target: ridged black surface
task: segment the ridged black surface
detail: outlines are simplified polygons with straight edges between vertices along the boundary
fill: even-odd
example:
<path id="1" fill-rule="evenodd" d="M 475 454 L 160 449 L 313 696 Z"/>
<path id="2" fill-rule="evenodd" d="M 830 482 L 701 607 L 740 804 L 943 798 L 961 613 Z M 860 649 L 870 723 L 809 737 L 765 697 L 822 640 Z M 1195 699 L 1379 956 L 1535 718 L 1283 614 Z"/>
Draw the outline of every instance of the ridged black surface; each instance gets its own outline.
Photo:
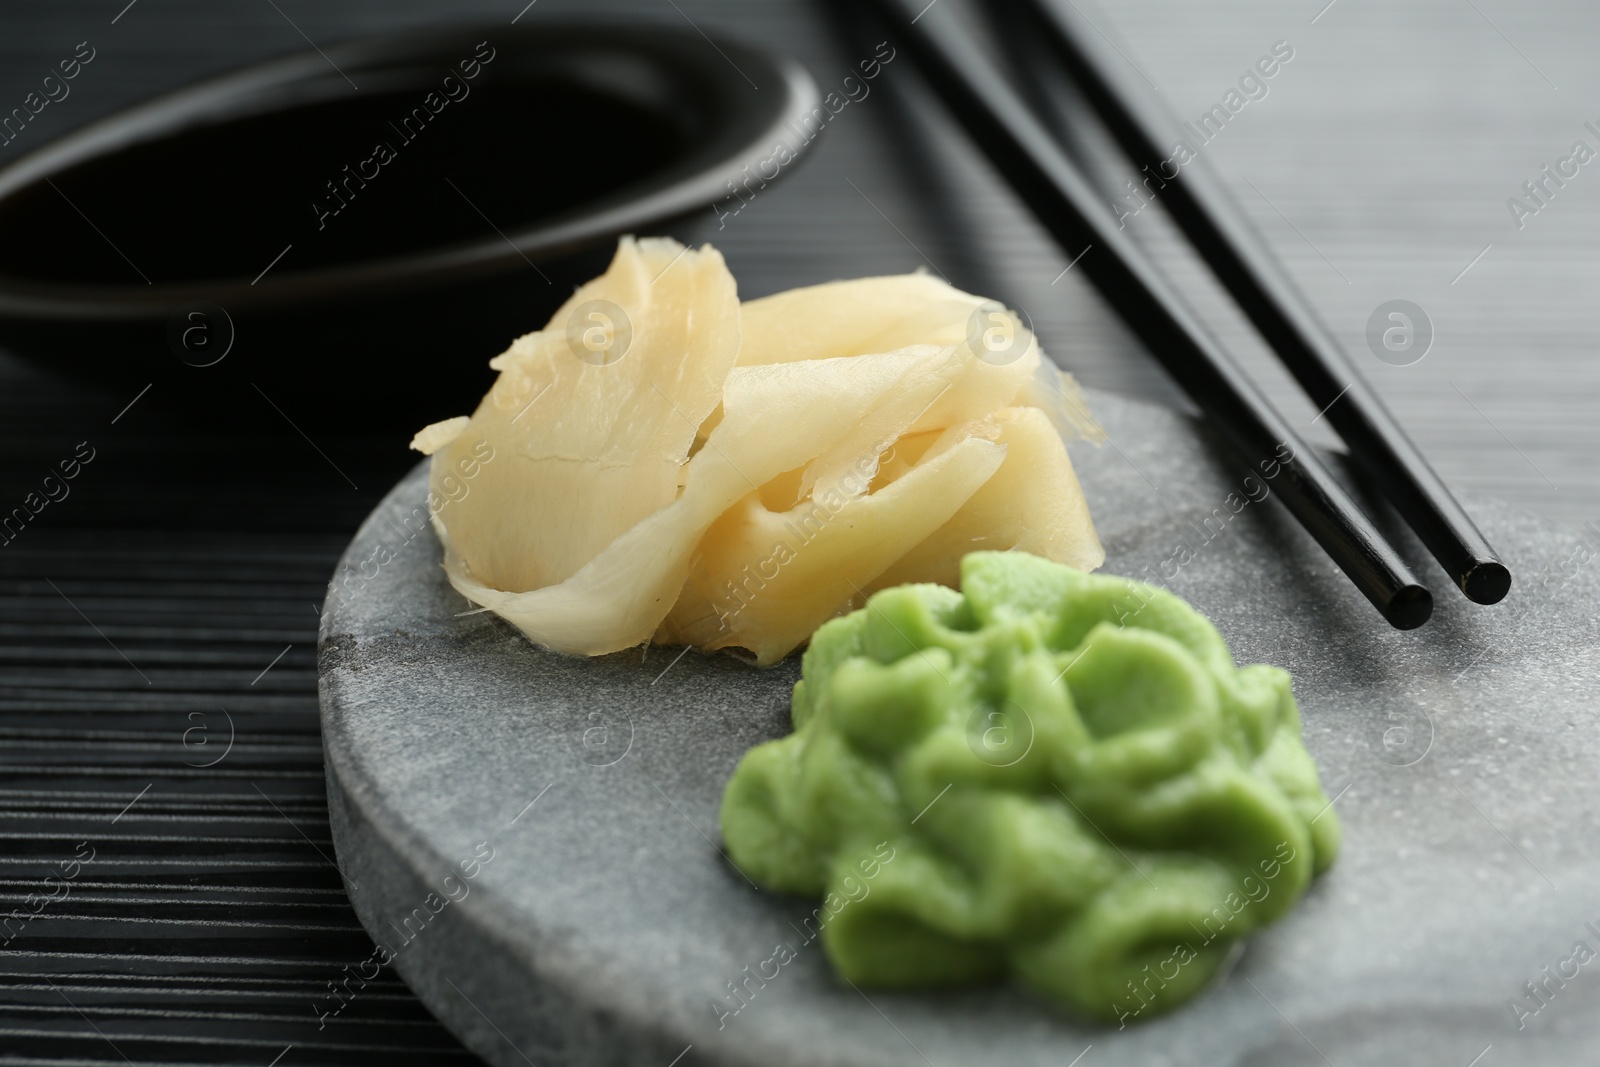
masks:
<path id="1" fill-rule="evenodd" d="M 368 982 L 339 1014 L 331 987 L 370 956 L 371 944 L 348 905 L 328 836 L 315 678 L 316 613 L 347 532 L 409 459 L 386 437 L 331 436 L 317 443 L 361 489 L 355 489 L 263 402 L 216 419 L 206 395 L 177 397 L 152 390 L 119 416 L 129 397 L 109 397 L 3 359 L 4 471 L 0 487 L 7 508 L 23 504 L 49 469 L 87 440 L 94 458 L 0 550 L 0 917 L 0 1003 L 0 1064 L 426 1064 L 474 1061 L 388 971 Z M 215 397 L 242 407 L 249 396 Z"/>

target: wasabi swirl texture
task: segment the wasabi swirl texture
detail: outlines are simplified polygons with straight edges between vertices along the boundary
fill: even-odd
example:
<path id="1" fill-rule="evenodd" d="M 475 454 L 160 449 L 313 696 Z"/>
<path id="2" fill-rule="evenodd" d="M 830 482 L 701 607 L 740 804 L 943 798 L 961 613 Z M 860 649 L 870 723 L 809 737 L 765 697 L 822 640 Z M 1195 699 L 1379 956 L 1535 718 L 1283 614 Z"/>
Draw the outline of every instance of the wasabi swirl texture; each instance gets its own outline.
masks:
<path id="1" fill-rule="evenodd" d="M 749 751 L 726 788 L 721 819 L 729 854 L 745 873 L 769 889 L 839 900 L 857 862 L 885 840 L 895 849 L 865 897 L 823 909 L 823 947 L 839 974 L 864 987 L 934 987 L 993 981 L 1011 975 L 1048 997 L 1098 1019 L 1125 1022 L 1172 1008 L 1201 991 L 1239 939 L 1284 915 L 1336 856 L 1341 832 L 1304 743 L 1287 672 L 1265 664 L 1238 668 L 1213 625 L 1171 593 L 1127 579 L 1084 573 L 1022 552 L 967 554 L 960 593 L 938 585 L 907 585 L 877 592 L 863 609 L 826 623 L 813 636 L 792 701 L 793 734 Z"/>

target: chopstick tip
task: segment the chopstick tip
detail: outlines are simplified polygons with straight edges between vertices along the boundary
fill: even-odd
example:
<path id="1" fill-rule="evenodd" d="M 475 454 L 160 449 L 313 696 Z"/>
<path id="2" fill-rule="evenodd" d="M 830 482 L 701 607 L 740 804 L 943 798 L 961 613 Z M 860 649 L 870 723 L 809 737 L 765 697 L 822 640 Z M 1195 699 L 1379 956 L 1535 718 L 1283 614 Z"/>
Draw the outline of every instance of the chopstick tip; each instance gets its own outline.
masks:
<path id="1" fill-rule="evenodd" d="M 1500 560 L 1490 559 L 1476 563 L 1460 578 L 1460 587 L 1469 600 L 1479 604 L 1488 605 L 1498 603 L 1508 594 L 1512 583 L 1510 571 Z"/>
<path id="2" fill-rule="evenodd" d="M 1429 590 L 1419 584 L 1408 584 L 1400 588 L 1392 598 L 1383 613 L 1393 627 L 1402 630 L 1410 630 L 1422 626 L 1431 616 L 1433 608 L 1433 598 Z"/>

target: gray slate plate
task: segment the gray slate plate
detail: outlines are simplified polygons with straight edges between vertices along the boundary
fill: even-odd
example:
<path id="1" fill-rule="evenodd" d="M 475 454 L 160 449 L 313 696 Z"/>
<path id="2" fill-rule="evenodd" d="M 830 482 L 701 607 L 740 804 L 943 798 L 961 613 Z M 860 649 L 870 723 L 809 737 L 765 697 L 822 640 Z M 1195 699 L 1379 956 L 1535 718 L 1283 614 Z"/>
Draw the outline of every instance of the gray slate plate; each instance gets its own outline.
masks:
<path id="1" fill-rule="evenodd" d="M 761 672 L 733 660 L 652 648 L 585 661 L 539 651 L 491 614 L 474 614 L 444 580 L 436 540 L 422 522 L 423 470 L 404 479 L 361 528 L 336 576 L 321 627 L 321 696 L 334 840 L 358 915 L 420 997 L 470 1046 L 496 1065 L 927 1065 L 1285 1067 L 1413 1064 L 1452 1067 L 1594 1062 L 1600 1046 L 1600 959 L 1584 964 L 1576 942 L 1600 954 L 1600 799 L 1595 794 L 1600 586 L 1589 534 L 1554 528 L 1489 499 L 1470 503 L 1518 578 L 1506 603 L 1479 608 L 1454 593 L 1409 537 L 1399 541 L 1439 596 L 1434 621 L 1416 632 L 1391 631 L 1275 502 L 1253 503 L 1225 523 L 1202 524 L 1238 486 L 1194 422 L 1161 409 L 1095 395 L 1113 444 L 1073 450 L 1115 573 L 1157 574 L 1183 543 L 1193 554 L 1169 585 L 1215 619 L 1240 662 L 1273 661 L 1294 671 L 1309 745 L 1346 827 L 1341 861 L 1286 920 L 1254 939 L 1234 970 L 1204 996 L 1173 1015 L 1121 1029 L 1083 1025 L 1011 986 L 935 995 L 859 992 L 833 978 L 820 949 L 795 933 L 811 903 L 758 892 L 719 856 L 718 805 L 723 785 L 748 747 L 784 733 L 794 662 Z M 799 954 L 719 1028 L 716 1004 L 782 941 Z M 348 975 L 372 974 L 373 963 L 352 960 Z"/>

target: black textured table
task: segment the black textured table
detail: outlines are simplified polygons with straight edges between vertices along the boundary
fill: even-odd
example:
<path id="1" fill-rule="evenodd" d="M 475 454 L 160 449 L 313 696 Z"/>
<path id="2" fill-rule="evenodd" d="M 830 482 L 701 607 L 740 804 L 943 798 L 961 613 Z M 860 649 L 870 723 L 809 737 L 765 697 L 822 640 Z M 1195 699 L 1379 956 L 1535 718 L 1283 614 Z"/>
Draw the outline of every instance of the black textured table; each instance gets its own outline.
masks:
<path id="1" fill-rule="evenodd" d="M 65 460 L 78 472 L 36 515 L 0 534 L 0 744 L 0 898 L 14 915 L 0 932 L 0 1063 L 429 1063 L 471 1060 L 388 973 L 341 1009 L 332 987 L 372 952 L 347 904 L 328 841 L 313 661 L 318 609 L 334 561 L 362 516 L 410 464 L 403 434 L 359 432 L 304 395 L 227 386 L 201 398 L 106 392 L 76 377 L 66 349 L 48 371 L 0 354 L 0 515 L 12 513 Z M 1600 182 L 1585 166 L 1535 200 L 1523 187 L 1583 142 L 1600 149 L 1600 72 L 1592 62 L 1600 10 L 1573 2 L 1514 6 L 1501 0 L 1174 3 L 1145 0 L 1084 9 L 1127 41 L 1128 56 L 1182 115 L 1198 118 L 1281 40 L 1295 55 L 1204 150 L 1447 478 L 1574 524 L 1600 514 L 1596 285 Z M 940 114 L 902 57 L 831 121 L 803 164 L 748 202 L 676 228 L 678 236 L 723 247 L 747 296 L 835 276 L 926 268 L 1027 310 L 1050 352 L 1091 385 L 1178 404 L 1183 401 Z M 71 87 L 0 150 L 0 161 L 129 102 L 256 58 L 369 32 L 463 19 L 506 22 L 599 13 L 730 32 L 798 54 L 828 92 L 874 45 L 840 28 L 837 7 L 794 2 L 370 2 L 110 0 L 91 4 L 12 6 L 0 13 L 0 112 L 21 105 L 49 68 L 87 42 L 95 56 Z M 1314 436 L 1327 431 L 1187 258 L 1153 207 L 1126 220 L 1172 266 L 1206 316 Z M 1422 306 L 1435 334 L 1425 359 L 1399 367 L 1367 353 L 1368 316 L 1392 298 Z M 199 163 L 182 181 L 225 181 Z"/>

